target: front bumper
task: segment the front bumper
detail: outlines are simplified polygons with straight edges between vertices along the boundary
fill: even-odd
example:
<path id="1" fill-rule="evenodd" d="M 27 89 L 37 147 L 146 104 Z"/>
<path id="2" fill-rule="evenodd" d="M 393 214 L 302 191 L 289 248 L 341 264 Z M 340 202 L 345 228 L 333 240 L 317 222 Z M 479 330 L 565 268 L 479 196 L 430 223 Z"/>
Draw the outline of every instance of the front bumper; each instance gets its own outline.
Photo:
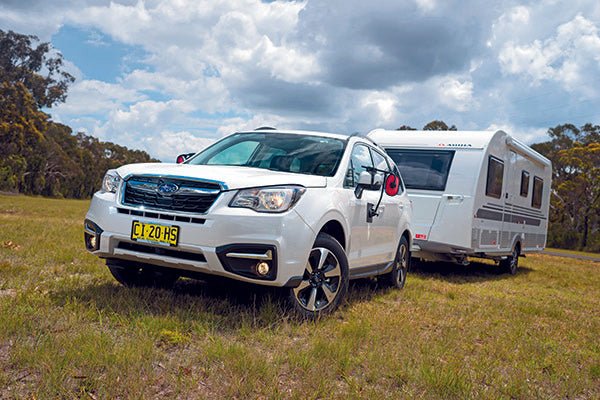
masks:
<path id="1" fill-rule="evenodd" d="M 271 286 L 295 286 L 305 271 L 307 257 L 317 235 L 294 210 L 279 214 L 258 213 L 248 209 L 227 207 L 235 192 L 223 192 L 207 214 L 192 216 L 164 211 L 146 211 L 118 204 L 114 194 L 98 192 L 94 195 L 86 217 L 85 230 L 85 241 L 88 251 L 102 258 L 126 260 L 187 271 L 224 276 L 243 281 Z M 178 246 L 174 247 L 141 243 L 131 239 L 132 220 L 167 225 L 178 225 L 180 229 Z M 268 274 L 261 276 L 255 273 L 257 264 L 264 261 L 271 267 Z M 96 240 L 90 241 L 90 236 L 96 236 Z"/>

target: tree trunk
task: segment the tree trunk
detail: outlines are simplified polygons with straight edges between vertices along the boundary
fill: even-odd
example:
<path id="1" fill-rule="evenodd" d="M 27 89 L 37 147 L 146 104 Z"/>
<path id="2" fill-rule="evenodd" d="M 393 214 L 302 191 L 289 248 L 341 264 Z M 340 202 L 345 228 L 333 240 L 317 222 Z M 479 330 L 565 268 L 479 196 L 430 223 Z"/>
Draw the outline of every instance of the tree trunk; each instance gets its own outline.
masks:
<path id="1" fill-rule="evenodd" d="M 587 213 L 584 218 L 583 234 L 582 238 L 581 247 L 583 251 L 586 248 L 588 240 L 589 222 L 589 216 Z"/>

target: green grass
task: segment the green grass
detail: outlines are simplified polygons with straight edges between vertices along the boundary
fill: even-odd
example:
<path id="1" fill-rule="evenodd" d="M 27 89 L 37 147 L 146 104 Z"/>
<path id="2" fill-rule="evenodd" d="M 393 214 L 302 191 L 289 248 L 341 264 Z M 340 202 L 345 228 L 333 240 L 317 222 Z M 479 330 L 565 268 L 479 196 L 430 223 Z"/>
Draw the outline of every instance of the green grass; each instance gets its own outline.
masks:
<path id="1" fill-rule="evenodd" d="M 589 399 L 600 398 L 600 268 L 592 262 L 539 255 L 524 258 L 518 276 L 502 275 L 494 265 L 476 264 L 466 267 L 438 264 L 423 266 L 410 275 L 404 291 L 384 290 L 368 280 L 352 284 L 347 304 L 332 317 L 316 322 L 301 322 L 291 317 L 277 291 L 256 289 L 219 282 L 181 280 L 173 290 L 126 289 L 115 282 L 101 261 L 83 251 L 82 219 L 88 206 L 86 201 L 56 200 L 15 196 L 0 196 L 0 399 L 9 398 L 293 398 L 365 398 L 376 399 L 401 398 L 478 399 L 515 398 L 568 398 Z"/>

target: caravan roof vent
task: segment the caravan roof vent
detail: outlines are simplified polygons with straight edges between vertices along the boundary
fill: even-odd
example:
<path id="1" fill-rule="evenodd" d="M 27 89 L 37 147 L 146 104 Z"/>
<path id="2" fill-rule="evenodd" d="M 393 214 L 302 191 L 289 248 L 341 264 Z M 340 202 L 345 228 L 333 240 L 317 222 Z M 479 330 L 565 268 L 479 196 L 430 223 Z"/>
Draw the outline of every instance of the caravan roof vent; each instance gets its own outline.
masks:
<path id="1" fill-rule="evenodd" d="M 267 126 L 261 126 L 263 127 L 256 128 L 255 131 L 266 130 L 277 130 L 276 128 Z"/>

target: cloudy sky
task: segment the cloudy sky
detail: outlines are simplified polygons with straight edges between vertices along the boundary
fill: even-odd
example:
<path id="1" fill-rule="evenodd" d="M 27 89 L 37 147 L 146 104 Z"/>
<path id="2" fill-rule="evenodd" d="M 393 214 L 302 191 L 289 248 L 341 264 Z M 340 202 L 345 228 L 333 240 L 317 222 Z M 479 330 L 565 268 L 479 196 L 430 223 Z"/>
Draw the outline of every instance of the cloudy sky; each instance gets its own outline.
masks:
<path id="1" fill-rule="evenodd" d="M 503 128 L 529 143 L 544 139 L 547 128 L 562 123 L 600 123 L 600 3 L 596 0 L 481 1 L 467 0 L 396 0 L 392 1 L 328 0 L 286 1 L 232 0 L 110 0 L 0 0 L 0 29 L 37 35 L 64 55 L 68 70 L 77 77 L 65 103 L 48 110 L 54 119 L 99 138 L 142 149 L 163 160 L 171 160 L 175 154 L 197 150 L 217 138 L 234 131 L 267 125 L 282 128 L 316 129 L 338 132 L 365 132 L 377 127 L 393 129 L 403 124 L 419 127 L 433 119 L 441 119 L 462 129 L 486 129 Z"/>

